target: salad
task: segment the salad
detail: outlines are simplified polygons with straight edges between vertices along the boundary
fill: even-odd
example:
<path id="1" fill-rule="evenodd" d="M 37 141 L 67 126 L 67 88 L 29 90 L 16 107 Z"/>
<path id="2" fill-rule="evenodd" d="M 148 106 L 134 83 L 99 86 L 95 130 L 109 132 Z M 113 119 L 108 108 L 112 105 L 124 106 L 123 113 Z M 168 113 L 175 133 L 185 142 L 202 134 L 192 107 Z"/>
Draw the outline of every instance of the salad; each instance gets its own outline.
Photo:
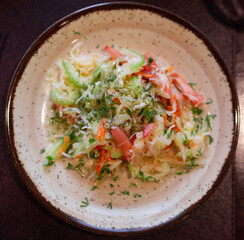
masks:
<path id="1" fill-rule="evenodd" d="M 194 167 L 204 165 L 205 158 L 208 153 L 209 146 L 213 141 L 211 134 L 211 121 L 217 115 L 205 114 L 206 104 L 212 103 L 211 99 L 206 100 L 194 90 L 194 83 L 188 83 L 175 71 L 174 66 L 162 66 L 158 60 L 147 51 L 144 55 L 134 50 L 115 46 L 107 46 L 100 52 L 85 54 L 81 52 L 82 42 L 75 45 L 70 51 L 68 56 L 57 62 L 57 71 L 50 70 L 47 77 L 52 83 L 51 95 L 53 115 L 50 119 L 51 129 L 49 133 L 50 146 L 45 157 L 43 166 L 49 166 L 55 163 L 60 158 L 68 159 L 67 170 L 74 170 L 83 177 L 99 180 L 105 179 L 108 174 L 115 178 L 126 169 L 131 177 L 140 179 L 144 181 L 158 181 L 168 174 L 181 174 L 189 172 Z"/>

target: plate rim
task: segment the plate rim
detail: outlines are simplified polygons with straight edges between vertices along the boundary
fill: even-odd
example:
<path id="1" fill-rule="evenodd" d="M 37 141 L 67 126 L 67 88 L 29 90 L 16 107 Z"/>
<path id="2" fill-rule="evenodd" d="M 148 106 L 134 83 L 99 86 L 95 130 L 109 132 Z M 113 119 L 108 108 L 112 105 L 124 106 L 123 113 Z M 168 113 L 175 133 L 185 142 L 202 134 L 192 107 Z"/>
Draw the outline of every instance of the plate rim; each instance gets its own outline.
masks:
<path id="1" fill-rule="evenodd" d="M 216 190 L 223 180 L 227 173 L 234 157 L 239 135 L 240 121 L 240 109 L 238 97 L 235 85 L 227 66 L 222 56 L 212 42 L 195 26 L 185 19 L 167 10 L 148 4 L 133 2 L 107 2 L 93 5 L 80 9 L 69 14 L 55 22 L 42 33 L 37 38 L 30 46 L 20 60 L 11 80 L 8 92 L 5 111 L 5 130 L 7 138 L 8 148 L 11 153 L 11 157 L 15 167 L 21 179 L 32 194 L 48 211 L 68 223 L 74 226 L 87 231 L 103 235 L 124 236 L 139 235 L 154 231 L 159 231 L 179 222 L 185 218 L 191 213 L 205 202 Z M 13 118 L 13 104 L 15 96 L 15 92 L 17 85 L 20 80 L 23 73 L 31 58 L 48 38 L 52 36 L 57 31 L 66 25 L 82 16 L 84 16 L 90 13 L 103 10 L 114 10 L 117 9 L 136 9 L 149 11 L 171 20 L 179 24 L 189 30 L 204 42 L 205 45 L 212 54 L 226 77 L 231 94 L 232 102 L 232 114 L 234 122 L 234 126 L 230 151 L 229 152 L 226 158 L 223 166 L 216 179 L 212 184 L 210 189 L 195 203 L 191 205 L 178 215 L 159 225 L 141 228 L 129 229 L 117 229 L 97 227 L 86 223 L 81 220 L 70 215 L 64 212 L 53 205 L 41 194 L 34 183 L 27 174 L 18 156 L 14 141 Z"/>

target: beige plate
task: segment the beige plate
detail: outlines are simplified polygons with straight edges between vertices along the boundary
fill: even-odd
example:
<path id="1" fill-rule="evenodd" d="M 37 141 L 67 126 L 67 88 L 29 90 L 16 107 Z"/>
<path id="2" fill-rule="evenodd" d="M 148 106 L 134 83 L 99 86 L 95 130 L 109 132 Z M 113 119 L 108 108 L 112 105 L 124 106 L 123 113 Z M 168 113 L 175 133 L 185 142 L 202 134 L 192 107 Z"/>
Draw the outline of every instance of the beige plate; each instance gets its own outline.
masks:
<path id="1" fill-rule="evenodd" d="M 52 212 L 73 225 L 92 231 L 104 234 L 123 235 L 134 232 L 144 232 L 157 227 L 163 227 L 181 219 L 203 202 L 218 185 L 227 171 L 234 153 L 238 134 L 238 104 L 236 92 L 223 60 L 209 41 L 194 27 L 182 19 L 160 9 L 144 5 L 120 3 L 102 4 L 81 10 L 72 14 L 57 22 L 35 41 L 26 54 L 19 65 L 13 78 L 9 93 L 7 112 L 7 122 L 8 140 L 15 164 L 23 180 L 34 195 Z M 164 64 L 173 64 L 179 73 L 189 82 L 195 82 L 204 95 L 213 99 L 213 104 L 208 105 L 208 111 L 218 115 L 212 125 L 214 141 L 210 154 L 206 161 L 205 167 L 183 175 L 169 177 L 160 183 L 143 183 L 137 181 L 139 188 L 129 188 L 131 180 L 125 174 L 115 183 L 111 180 L 104 182 L 96 191 L 91 191 L 92 182 L 82 179 L 74 172 L 65 170 L 67 163 L 60 161 L 46 170 L 42 166 L 44 155 L 40 155 L 40 149 L 45 146 L 46 127 L 50 103 L 50 83 L 44 80 L 46 72 L 55 62 L 57 58 L 69 50 L 73 43 L 80 40 L 84 42 L 84 51 L 99 51 L 107 44 L 111 45 L 115 43 L 144 53 L 148 50 L 151 54 L 162 58 Z M 79 206 L 86 196 L 90 201 L 90 205 L 84 209 Z M 124 190 L 130 190 L 130 196 L 119 194 Z M 134 193 L 144 195 L 140 198 L 133 198 Z M 112 202 L 113 209 L 107 208 L 108 202 Z M 107 193 L 114 191 L 115 195 L 111 196 Z M 110 188 L 110 183 L 114 183 L 114 188 Z M 100 47 L 96 48 L 99 43 Z"/>

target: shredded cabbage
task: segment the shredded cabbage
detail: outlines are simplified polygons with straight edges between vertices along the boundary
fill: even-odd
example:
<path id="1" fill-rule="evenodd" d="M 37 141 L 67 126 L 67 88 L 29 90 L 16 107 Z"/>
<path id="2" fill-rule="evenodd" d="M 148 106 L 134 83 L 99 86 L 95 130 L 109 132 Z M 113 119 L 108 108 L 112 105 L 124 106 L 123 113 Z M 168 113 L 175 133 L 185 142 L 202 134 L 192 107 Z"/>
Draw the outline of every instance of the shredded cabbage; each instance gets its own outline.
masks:
<path id="1" fill-rule="evenodd" d="M 67 169 L 76 170 L 81 167 L 87 169 L 85 176 L 99 180 L 103 179 L 105 175 L 119 175 L 123 169 L 127 169 L 133 177 L 146 181 L 159 181 L 166 175 L 171 173 L 182 174 L 199 165 L 204 165 L 204 160 L 208 152 L 208 146 L 212 143 L 211 130 L 211 120 L 216 116 L 208 114 L 204 116 L 207 107 L 203 104 L 202 97 L 189 87 L 185 81 L 177 75 L 176 82 L 173 67 L 159 66 L 157 60 L 147 53 L 143 56 L 133 50 L 105 47 L 106 52 L 86 54 L 82 53 L 82 43 L 78 43 L 70 50 L 69 55 L 66 59 L 60 59 L 57 63 L 57 70 L 51 68 L 46 79 L 53 82 L 53 86 L 51 95 L 53 103 L 53 115 L 50 120 L 51 128 L 50 139 L 60 141 L 58 145 L 52 145 L 46 157 L 44 165 L 52 165 L 57 158 L 66 158 L 70 160 Z M 71 132 L 74 136 L 71 140 Z"/>

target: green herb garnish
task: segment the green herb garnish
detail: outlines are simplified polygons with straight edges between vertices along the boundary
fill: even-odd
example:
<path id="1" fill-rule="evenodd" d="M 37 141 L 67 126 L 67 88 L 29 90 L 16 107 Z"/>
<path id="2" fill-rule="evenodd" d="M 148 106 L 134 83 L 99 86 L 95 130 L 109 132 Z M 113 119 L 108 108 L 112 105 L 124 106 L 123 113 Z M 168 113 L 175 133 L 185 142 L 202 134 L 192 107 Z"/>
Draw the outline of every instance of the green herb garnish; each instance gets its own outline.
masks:
<path id="1" fill-rule="evenodd" d="M 198 84 L 190 82 L 187 84 L 192 88 L 196 85 Z"/>
<path id="2" fill-rule="evenodd" d="M 45 152 L 45 148 L 43 148 L 40 150 L 40 154 L 43 154 Z"/>
<path id="3" fill-rule="evenodd" d="M 207 98 L 209 99 L 205 102 L 205 104 L 209 104 L 213 103 L 213 100 L 211 98 Z"/>
<path id="4" fill-rule="evenodd" d="M 209 138 L 209 144 L 211 145 L 214 140 L 212 136 L 211 135 L 207 135 Z"/>
<path id="5" fill-rule="evenodd" d="M 115 182 L 118 180 L 118 176 L 115 176 L 113 179 L 114 183 Z"/>
<path id="6" fill-rule="evenodd" d="M 130 187 L 134 187 L 138 188 L 138 187 L 137 183 L 131 182 L 130 185 Z"/>
<path id="7" fill-rule="evenodd" d="M 141 198 L 143 196 L 141 195 L 136 193 L 135 195 L 134 193 L 134 198 Z"/>
<path id="8" fill-rule="evenodd" d="M 191 110 L 193 114 L 195 114 L 200 115 L 203 111 L 197 107 L 192 107 Z"/>
<path id="9" fill-rule="evenodd" d="M 89 190 L 93 191 L 99 187 L 96 186 L 94 186 Z"/>
<path id="10" fill-rule="evenodd" d="M 89 139 L 89 143 L 91 144 L 95 142 L 96 140 L 94 138 L 90 138 L 92 139 Z"/>
<path id="11" fill-rule="evenodd" d="M 119 192 L 122 193 L 124 195 L 130 195 L 130 192 L 126 190 L 122 191 Z"/>
<path id="12" fill-rule="evenodd" d="M 109 202 L 107 206 L 107 208 L 112 209 L 112 202 Z"/>
<path id="13" fill-rule="evenodd" d="M 85 201 L 81 201 L 82 205 L 81 203 L 80 207 L 87 207 L 89 205 L 89 201 L 87 197 L 85 197 Z"/>
<path id="14" fill-rule="evenodd" d="M 208 129 L 212 129 L 211 126 L 211 119 L 215 119 L 216 115 L 217 114 L 209 115 L 211 114 L 207 114 L 205 119 L 205 123 L 206 123 Z"/>
<path id="15" fill-rule="evenodd" d="M 150 66 L 154 60 L 152 59 L 154 58 L 149 57 L 148 60 L 148 66 Z"/>

